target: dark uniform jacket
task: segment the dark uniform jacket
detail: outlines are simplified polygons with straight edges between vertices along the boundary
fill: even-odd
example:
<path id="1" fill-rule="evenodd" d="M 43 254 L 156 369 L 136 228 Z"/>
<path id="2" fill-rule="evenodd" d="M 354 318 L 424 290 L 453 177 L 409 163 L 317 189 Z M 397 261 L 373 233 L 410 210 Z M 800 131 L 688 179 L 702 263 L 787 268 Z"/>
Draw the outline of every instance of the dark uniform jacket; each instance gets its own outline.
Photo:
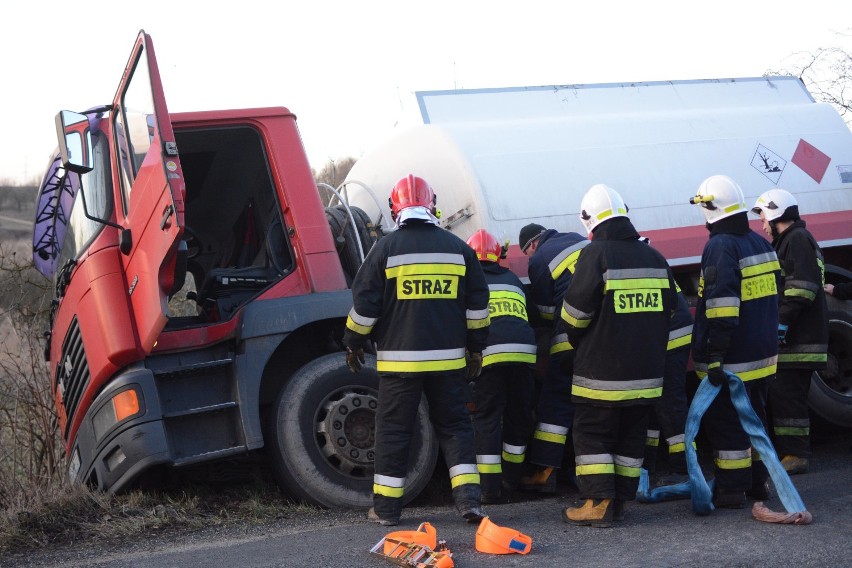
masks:
<path id="1" fill-rule="evenodd" d="M 672 315 L 677 299 L 676 284 L 666 261 L 659 252 L 641 241 L 629 219 L 619 216 L 596 227 L 593 240 L 584 250 L 577 263 L 573 279 L 565 295 L 561 316 L 567 325 L 568 338 L 576 347 L 572 393 L 573 401 L 610 406 L 653 403 L 662 391 L 666 354 Z"/>
<path id="2" fill-rule="evenodd" d="M 822 252 L 811 234 L 807 231 L 805 222 L 801 220 L 795 222 L 776 238 L 773 242 L 782 269 L 783 281 L 783 292 L 779 290 L 779 323 L 789 326 L 785 344 L 779 347 L 778 366 L 782 368 L 825 368 L 827 360 L 828 326 L 828 312 L 824 289 L 824 261 Z"/>
<path id="3" fill-rule="evenodd" d="M 549 229 L 540 236 L 535 253 L 530 257 L 528 269 L 531 298 L 540 317 L 553 325 L 553 330 L 550 354 L 560 353 L 573 349 L 569 343 L 557 311 L 561 305 L 565 292 L 570 284 L 576 263 L 581 251 L 589 244 L 589 240 L 574 232 L 562 233 Z"/>
<path id="4" fill-rule="evenodd" d="M 490 292 L 488 308 L 490 315 L 488 345 L 483 352 L 483 366 L 497 365 L 503 363 L 525 363 L 534 364 L 536 360 L 536 342 L 534 332 L 528 321 L 527 303 L 523 285 L 519 278 L 507 268 L 492 262 L 481 263 Z"/>
<path id="5" fill-rule="evenodd" d="M 428 223 L 411 220 L 398 230 L 381 239 L 368 254 L 352 284 L 353 306 L 347 319 L 343 342 L 349 348 L 363 347 L 370 335 L 377 343 L 377 370 L 381 373 L 404 375 L 461 370 L 466 367 L 465 349 L 474 352 L 482 352 L 486 345 L 489 322 L 488 304 L 489 292 L 481 266 L 472 248 L 452 233 Z"/>
<path id="6" fill-rule="evenodd" d="M 775 251 L 765 239 L 749 229 L 747 217 L 743 212 L 711 224 L 711 234 L 703 250 L 693 340 L 693 357 L 698 375 L 702 378 L 706 375 L 707 365 L 713 358 L 721 357 L 724 369 L 736 374 L 744 381 L 761 379 L 775 374 L 777 366 L 778 340 L 777 332 L 778 314 L 777 290 L 780 279 L 780 268 Z"/>

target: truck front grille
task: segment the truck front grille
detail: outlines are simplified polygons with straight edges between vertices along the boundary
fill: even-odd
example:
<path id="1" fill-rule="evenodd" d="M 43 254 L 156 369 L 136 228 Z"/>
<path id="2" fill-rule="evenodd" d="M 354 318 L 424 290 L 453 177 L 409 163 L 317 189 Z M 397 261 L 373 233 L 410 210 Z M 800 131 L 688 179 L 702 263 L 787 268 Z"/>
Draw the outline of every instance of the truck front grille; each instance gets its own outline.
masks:
<path id="1" fill-rule="evenodd" d="M 75 317 L 70 326 L 62 347 L 62 354 L 57 368 L 55 388 L 60 390 L 67 419 L 63 434 L 67 441 L 70 428 L 84 392 L 90 380 L 90 373 L 78 322 Z"/>

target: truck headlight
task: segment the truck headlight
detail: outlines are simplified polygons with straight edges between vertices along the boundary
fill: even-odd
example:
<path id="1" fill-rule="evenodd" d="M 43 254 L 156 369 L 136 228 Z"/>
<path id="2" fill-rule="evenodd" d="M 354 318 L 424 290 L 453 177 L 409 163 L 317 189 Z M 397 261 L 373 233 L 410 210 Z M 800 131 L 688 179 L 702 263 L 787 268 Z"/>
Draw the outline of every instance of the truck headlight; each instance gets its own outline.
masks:
<path id="1" fill-rule="evenodd" d="M 99 441 L 105 433 L 118 423 L 141 414 L 144 410 L 141 395 L 133 388 L 129 388 L 116 394 L 105 404 L 98 410 L 93 419 L 93 426 L 96 439 Z"/>

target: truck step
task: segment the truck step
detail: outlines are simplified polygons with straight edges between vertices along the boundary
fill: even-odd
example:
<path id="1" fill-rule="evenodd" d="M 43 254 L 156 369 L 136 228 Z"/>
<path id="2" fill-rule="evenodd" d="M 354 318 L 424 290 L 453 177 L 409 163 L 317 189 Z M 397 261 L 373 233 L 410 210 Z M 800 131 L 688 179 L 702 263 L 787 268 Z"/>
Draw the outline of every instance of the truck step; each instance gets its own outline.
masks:
<path id="1" fill-rule="evenodd" d="M 237 403 L 233 401 L 198 407 L 172 412 L 164 413 L 162 417 L 166 419 L 205 413 L 221 411 L 237 407 Z"/>
<path id="2" fill-rule="evenodd" d="M 225 358 L 191 364 L 184 364 L 179 366 L 162 368 L 161 369 L 153 368 L 151 369 L 157 378 L 181 377 L 184 376 L 211 373 L 217 370 L 231 366 L 234 362 L 233 356 Z"/>
<path id="3" fill-rule="evenodd" d="M 174 461 L 174 466 L 177 467 L 185 466 L 218 459 L 235 455 L 247 453 L 248 449 L 245 445 L 242 445 L 213 451 L 182 458 Z"/>

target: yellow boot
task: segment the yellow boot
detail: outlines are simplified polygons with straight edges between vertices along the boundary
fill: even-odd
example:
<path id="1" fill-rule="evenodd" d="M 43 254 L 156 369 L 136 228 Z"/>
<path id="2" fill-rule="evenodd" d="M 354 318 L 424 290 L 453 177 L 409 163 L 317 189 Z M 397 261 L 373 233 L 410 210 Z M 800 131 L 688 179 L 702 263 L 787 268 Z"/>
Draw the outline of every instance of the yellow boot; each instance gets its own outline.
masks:
<path id="1" fill-rule="evenodd" d="M 557 481 L 557 473 L 553 467 L 541 467 L 528 476 L 521 477 L 520 486 L 521 491 L 530 492 L 547 493 L 549 494 L 556 493 L 557 489 L 556 483 Z"/>
<path id="2" fill-rule="evenodd" d="M 578 525 L 588 525 L 598 528 L 604 528 L 611 527 L 613 519 L 613 501 L 610 499 L 600 499 L 596 505 L 594 499 L 587 499 L 582 506 L 578 507 L 566 508 L 563 512 L 563 521 Z"/>

